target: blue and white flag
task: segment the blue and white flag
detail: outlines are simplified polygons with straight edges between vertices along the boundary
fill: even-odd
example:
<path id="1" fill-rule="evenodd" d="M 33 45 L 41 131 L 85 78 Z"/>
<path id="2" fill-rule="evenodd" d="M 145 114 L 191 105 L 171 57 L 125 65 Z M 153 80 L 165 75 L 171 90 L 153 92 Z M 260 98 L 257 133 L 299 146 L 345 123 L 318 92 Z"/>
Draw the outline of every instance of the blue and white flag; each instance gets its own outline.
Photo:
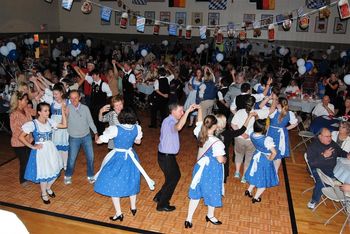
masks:
<path id="1" fill-rule="evenodd" d="M 70 11 L 73 3 L 73 0 L 62 0 L 62 8 L 66 9 L 66 10 Z"/>
<path id="2" fill-rule="evenodd" d="M 132 4 L 139 5 L 146 5 L 147 4 L 147 0 L 132 0 Z"/>
<path id="3" fill-rule="evenodd" d="M 101 9 L 100 13 L 101 17 L 101 20 L 108 22 L 109 22 L 111 17 L 112 9 L 108 7 L 104 7 L 104 5 Z"/>
<path id="4" fill-rule="evenodd" d="M 137 16 L 137 18 L 136 27 L 138 32 L 142 32 L 143 33 L 145 29 L 145 24 L 146 20 L 145 17 L 139 16 Z"/>
<path id="5" fill-rule="evenodd" d="M 168 31 L 170 36 L 177 36 L 177 25 L 175 24 L 169 24 L 169 26 Z"/>
<path id="6" fill-rule="evenodd" d="M 307 8 L 312 9 L 318 9 L 326 5 L 330 4 L 330 1 L 328 0 L 329 1 L 325 0 L 307 0 L 307 4 L 306 2 Z"/>
<path id="7" fill-rule="evenodd" d="M 200 30 L 200 36 L 201 40 L 205 40 L 206 38 L 206 36 L 207 26 L 200 26 L 199 32 Z"/>
<path id="8" fill-rule="evenodd" d="M 226 10 L 227 6 L 227 0 L 210 0 L 209 5 L 209 9 L 212 10 Z"/>

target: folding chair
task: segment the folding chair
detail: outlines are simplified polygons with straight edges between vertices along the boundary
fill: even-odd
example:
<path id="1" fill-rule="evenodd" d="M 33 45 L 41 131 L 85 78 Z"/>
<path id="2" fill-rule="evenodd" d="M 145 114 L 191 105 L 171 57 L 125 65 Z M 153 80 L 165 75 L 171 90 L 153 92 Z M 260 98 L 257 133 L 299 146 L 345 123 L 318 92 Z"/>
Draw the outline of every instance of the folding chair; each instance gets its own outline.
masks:
<path id="1" fill-rule="evenodd" d="M 292 148 L 292 150 L 294 150 L 300 146 L 300 145 L 304 144 L 305 148 L 307 148 L 307 144 L 306 143 L 312 140 L 315 136 L 315 134 L 310 131 L 307 131 L 307 130 L 302 119 L 299 115 L 297 115 L 298 123 L 298 127 L 297 125 L 298 131 L 298 137 L 299 135 L 302 139 L 297 145 Z"/>
<path id="2" fill-rule="evenodd" d="M 315 184 L 316 183 L 315 179 L 311 172 L 311 168 L 308 161 L 307 156 L 306 152 L 305 154 L 304 152 L 304 159 L 306 163 L 308 170 L 310 174 L 310 176 L 313 180 Z M 313 186 L 308 188 L 302 192 L 302 195 L 307 192 L 314 189 L 315 186 Z"/>

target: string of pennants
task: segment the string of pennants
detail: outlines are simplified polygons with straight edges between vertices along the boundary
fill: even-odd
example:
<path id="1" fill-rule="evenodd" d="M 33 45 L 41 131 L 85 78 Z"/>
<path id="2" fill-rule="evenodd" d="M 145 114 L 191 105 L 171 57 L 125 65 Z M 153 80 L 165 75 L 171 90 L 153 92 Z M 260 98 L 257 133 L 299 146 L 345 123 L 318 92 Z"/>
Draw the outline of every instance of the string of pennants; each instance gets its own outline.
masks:
<path id="1" fill-rule="evenodd" d="M 129 14 L 133 15 L 136 19 L 136 31 L 143 33 L 145 29 L 146 21 L 148 25 L 153 23 L 153 34 L 158 35 L 159 33 L 160 25 L 168 25 L 168 32 L 170 36 L 177 36 L 182 37 L 182 29 L 185 28 L 185 38 L 190 40 L 192 27 L 199 29 L 200 39 L 205 40 L 210 33 L 210 30 L 214 30 L 214 34 L 217 35 L 226 31 L 229 37 L 234 37 L 237 31 L 239 34 L 239 38 L 243 41 L 246 37 L 246 30 L 254 30 L 254 37 L 259 37 L 261 34 L 260 28 L 268 28 L 268 37 L 270 41 L 273 41 L 275 37 L 275 25 L 281 25 L 285 31 L 289 30 L 293 21 L 296 19 L 302 29 L 309 26 L 309 15 L 317 13 L 324 13 L 325 18 L 329 16 L 330 12 L 329 8 L 333 6 L 337 5 L 341 19 L 345 19 L 350 18 L 349 0 L 339 0 L 331 2 L 328 0 L 309 0 L 306 2 L 306 6 L 293 10 L 288 14 L 284 14 L 284 18 L 277 22 L 273 22 L 273 16 L 252 22 L 248 25 L 244 22 L 239 24 L 231 23 L 224 25 L 206 26 L 208 25 L 197 26 L 185 25 L 177 23 L 157 20 L 143 16 L 138 13 L 133 11 L 120 0 L 117 1 L 119 7 L 123 7 L 123 10 L 115 9 L 90 0 L 85 0 L 81 8 L 82 12 L 86 14 L 90 13 L 93 5 L 100 7 L 100 14 L 101 20 L 109 22 L 111 19 L 112 12 L 116 12 L 121 13 L 120 26 L 122 28 L 126 28 L 128 20 Z M 209 5 L 209 9 L 219 9 L 226 10 L 227 0 L 210 0 Z M 74 0 L 62 0 L 62 8 L 70 11 Z M 148 0 L 133 0 L 132 4 L 142 5 L 146 4 Z M 185 4 L 185 0 L 178 0 L 173 2 Z M 305 7 L 313 10 L 304 13 Z M 256 0 L 257 4 L 259 0 Z M 171 1 L 169 0 L 169 5 Z"/>

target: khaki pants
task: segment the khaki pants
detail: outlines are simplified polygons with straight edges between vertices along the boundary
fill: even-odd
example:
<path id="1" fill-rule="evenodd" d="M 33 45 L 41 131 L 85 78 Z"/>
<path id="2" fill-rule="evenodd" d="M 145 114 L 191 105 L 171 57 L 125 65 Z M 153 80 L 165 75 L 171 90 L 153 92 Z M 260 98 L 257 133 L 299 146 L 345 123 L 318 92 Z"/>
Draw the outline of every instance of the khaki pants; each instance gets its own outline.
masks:
<path id="1" fill-rule="evenodd" d="M 244 156 L 245 158 L 244 163 L 244 167 L 247 168 L 249 165 L 253 155 L 255 148 L 253 144 L 250 140 L 237 137 L 236 139 L 235 137 L 235 143 L 234 147 L 235 155 L 235 163 L 242 163 L 243 161 Z"/>
<path id="2" fill-rule="evenodd" d="M 211 115 L 212 113 L 213 107 L 215 103 L 215 100 L 204 100 L 206 101 L 201 101 L 200 104 L 202 111 L 203 115 L 202 118 L 204 119 L 207 115 Z"/>

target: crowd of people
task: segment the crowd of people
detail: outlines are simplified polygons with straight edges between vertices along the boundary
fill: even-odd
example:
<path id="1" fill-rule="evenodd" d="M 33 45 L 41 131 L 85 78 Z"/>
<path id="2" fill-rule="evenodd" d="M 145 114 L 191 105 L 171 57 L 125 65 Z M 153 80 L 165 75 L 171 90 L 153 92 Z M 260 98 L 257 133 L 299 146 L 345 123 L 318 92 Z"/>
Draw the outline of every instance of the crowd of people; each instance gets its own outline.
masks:
<path id="1" fill-rule="evenodd" d="M 82 146 L 87 162 L 87 179 L 94 187 L 95 192 L 112 198 L 116 213 L 109 219 L 124 221 L 119 198 L 129 197 L 132 215 L 136 215 L 136 196 L 140 191 L 140 179 L 141 173 L 152 191 L 156 186 L 141 165 L 132 144 L 140 144 L 143 135 L 139 113 L 140 107 L 147 107 L 150 113 L 149 128 L 160 128 L 160 141 L 158 147 L 158 164 L 164 174 L 165 182 L 153 199 L 157 204 L 157 211 L 171 212 L 177 208 L 169 203 L 182 174 L 176 159 L 180 148 L 179 133 L 183 127 L 193 127 L 199 149 L 188 192 L 189 202 L 188 214 L 184 224 L 187 229 L 193 227 L 192 218 L 201 198 L 208 207 L 206 221 L 216 225 L 223 223 L 213 215 L 215 208 L 223 206 L 224 185 L 229 175 L 230 145 L 234 145 L 234 178 L 247 185 L 244 195 L 250 198 L 253 204 L 261 201 L 264 190 L 279 185 L 278 171 L 282 160 L 291 156 L 289 131 L 298 125 L 298 120 L 294 112 L 289 110 L 287 95 L 321 96 L 324 100 L 314 108 L 313 115 L 348 115 L 350 109 L 346 86 L 339 78 L 349 70 L 348 66 L 339 67 L 335 64 L 322 72 L 314 70 L 303 76 L 296 74 L 297 66 L 290 61 L 284 61 L 284 67 L 273 61 L 253 61 L 245 66 L 233 60 L 226 63 L 204 63 L 195 57 L 195 52 L 182 50 L 181 60 L 176 58 L 177 54 L 160 55 L 149 61 L 134 54 L 124 54 L 121 48 L 116 51 L 111 50 L 104 54 L 98 49 L 78 58 L 63 56 L 55 61 L 48 59 L 35 61 L 24 57 L 16 64 L 8 64 L 7 68 L 14 67 L 14 78 L 3 85 L 2 101 L 10 101 L 9 119 L 12 134 L 11 144 L 20 163 L 19 180 L 22 185 L 30 181 L 40 184 L 42 202 L 49 204 L 55 195 L 52 185 L 64 169 L 64 181 L 66 185 L 72 184 L 77 156 Z M 331 176 L 337 157 L 348 157 L 350 128 L 348 122 L 340 123 L 339 132 L 332 138 L 329 130 L 323 129 L 306 151 L 316 184 L 313 195 L 308 207 L 313 208 L 320 199 L 322 186 L 315 170 L 319 168 Z M 110 151 L 103 160 L 100 170 L 95 174 L 93 141 L 98 144 L 107 143 Z M 150 87 L 152 92 L 144 92 L 143 86 Z"/>

